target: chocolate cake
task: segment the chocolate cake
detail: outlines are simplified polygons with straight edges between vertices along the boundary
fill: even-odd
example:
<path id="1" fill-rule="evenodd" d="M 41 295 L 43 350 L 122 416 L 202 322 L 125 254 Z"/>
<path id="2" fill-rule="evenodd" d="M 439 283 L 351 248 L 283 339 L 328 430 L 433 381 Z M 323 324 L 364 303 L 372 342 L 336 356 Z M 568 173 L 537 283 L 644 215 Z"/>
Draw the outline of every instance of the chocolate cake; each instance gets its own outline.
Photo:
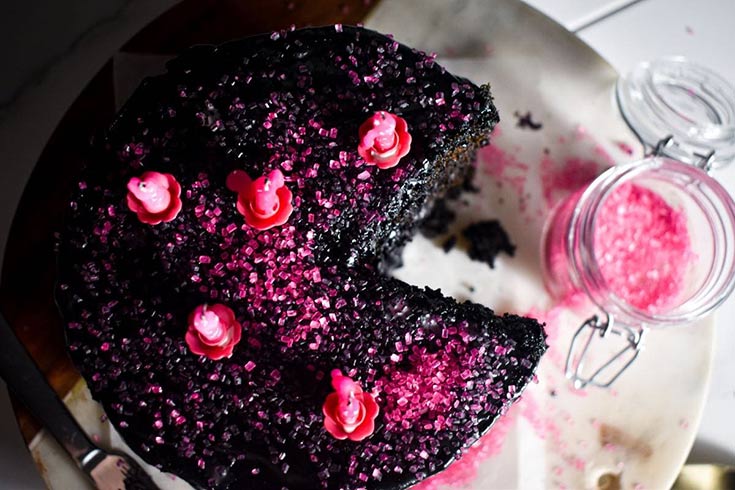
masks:
<path id="1" fill-rule="evenodd" d="M 65 320 L 69 351 L 93 394 L 131 448 L 150 463 L 201 488 L 316 489 L 403 489 L 445 468 L 494 424 L 530 381 L 545 346 L 543 329 L 536 321 L 508 314 L 501 316 L 478 304 L 459 304 L 436 291 L 405 284 L 383 273 L 434 201 L 461 180 L 498 119 L 488 88 L 449 74 L 428 55 L 362 28 L 332 26 L 254 37 L 216 47 L 197 46 L 168 64 L 167 74 L 145 80 L 110 126 L 93 144 L 60 241 L 58 302 Z"/>

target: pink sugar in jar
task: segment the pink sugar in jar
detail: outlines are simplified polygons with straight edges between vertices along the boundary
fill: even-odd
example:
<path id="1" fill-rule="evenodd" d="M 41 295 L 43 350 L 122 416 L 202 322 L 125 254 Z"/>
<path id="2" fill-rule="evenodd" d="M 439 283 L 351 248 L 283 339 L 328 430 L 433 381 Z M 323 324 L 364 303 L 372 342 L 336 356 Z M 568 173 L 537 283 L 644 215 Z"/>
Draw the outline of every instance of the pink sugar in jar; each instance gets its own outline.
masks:
<path id="1" fill-rule="evenodd" d="M 603 312 L 587 320 L 575 334 L 567 359 L 566 373 L 580 389 L 589 384 L 606 387 L 613 383 L 639 354 L 646 328 L 689 324 L 709 314 L 727 298 L 735 285 L 735 202 L 725 189 L 707 173 L 712 167 L 729 163 L 735 156 L 735 90 L 712 72 L 678 58 L 643 64 L 618 83 L 618 102 L 626 121 L 653 154 L 643 160 L 613 167 L 557 205 L 546 222 L 542 239 L 542 266 L 546 288 L 557 300 L 584 294 Z M 595 336 L 605 337 L 609 334 L 621 337 L 627 346 L 593 367 L 585 366 L 585 357 Z"/>

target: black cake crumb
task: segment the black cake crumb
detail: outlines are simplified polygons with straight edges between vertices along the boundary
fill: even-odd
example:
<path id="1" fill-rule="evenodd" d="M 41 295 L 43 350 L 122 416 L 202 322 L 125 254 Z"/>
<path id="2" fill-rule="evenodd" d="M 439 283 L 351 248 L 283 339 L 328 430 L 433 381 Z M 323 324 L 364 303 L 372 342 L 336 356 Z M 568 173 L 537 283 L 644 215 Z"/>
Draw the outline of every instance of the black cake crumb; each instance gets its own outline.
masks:
<path id="1" fill-rule="evenodd" d="M 469 166 L 461 183 L 448 189 L 444 199 L 438 199 L 434 204 L 430 212 L 424 219 L 419 226 L 420 232 L 428 238 L 433 238 L 447 233 L 451 224 L 457 216 L 447 205 L 447 200 L 457 201 L 464 192 L 476 193 L 480 190 L 473 184 L 476 171 L 475 166 Z M 453 242 L 451 237 L 444 243 L 443 248 L 447 252 L 453 248 L 456 243 L 456 236 Z M 469 206 L 468 200 L 462 200 L 462 205 Z"/>
<path id="2" fill-rule="evenodd" d="M 536 131 L 542 129 L 543 125 L 540 121 L 538 122 L 533 121 L 532 112 L 528 111 L 524 114 L 520 114 L 517 110 L 514 114 L 517 119 L 517 126 L 523 129 L 527 128 Z"/>
<path id="3" fill-rule="evenodd" d="M 502 227 L 498 220 L 489 220 L 472 224 L 462 231 L 463 235 L 470 243 L 468 254 L 474 260 L 485 262 L 493 269 L 496 256 L 502 251 L 513 257 L 516 247 L 510 241 L 508 234 Z"/>

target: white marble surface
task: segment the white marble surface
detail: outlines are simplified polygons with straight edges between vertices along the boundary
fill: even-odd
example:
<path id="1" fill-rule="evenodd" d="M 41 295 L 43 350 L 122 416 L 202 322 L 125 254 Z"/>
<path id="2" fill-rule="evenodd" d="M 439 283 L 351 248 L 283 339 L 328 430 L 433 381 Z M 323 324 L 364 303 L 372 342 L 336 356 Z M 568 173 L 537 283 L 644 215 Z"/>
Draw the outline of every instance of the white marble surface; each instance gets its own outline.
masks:
<path id="1" fill-rule="evenodd" d="M 17 3 L 0 8 L 0 26 L 11 51 L 0 51 L 0 60 L 8 73 L 0 89 L 0 138 L 0 154 L 3 158 L 0 186 L 0 257 L 3 253 L 8 229 L 23 186 L 48 137 L 66 109 L 91 77 L 123 42 L 177 0 L 98 0 L 92 8 L 89 0 L 69 0 L 60 8 L 48 0 L 44 2 Z M 735 84 L 735 30 L 731 27 L 735 14 L 735 3 L 731 0 L 708 0 L 693 2 L 685 0 L 526 0 L 572 30 L 579 30 L 578 34 L 620 70 L 625 70 L 639 60 L 666 54 L 683 54 L 715 69 Z M 694 459 L 735 463 L 735 423 L 731 418 L 735 410 L 735 330 L 727 319 L 735 318 L 735 299 L 730 299 L 720 312 L 718 324 L 718 340 L 711 390 L 693 454 Z M 32 472 L 30 460 L 19 442 L 4 388 L 0 388 L 0 488 L 43 488 Z M 735 194 L 735 167 L 716 172 L 716 176 Z M 23 43 L 33 43 L 32 49 L 23 49 Z"/>

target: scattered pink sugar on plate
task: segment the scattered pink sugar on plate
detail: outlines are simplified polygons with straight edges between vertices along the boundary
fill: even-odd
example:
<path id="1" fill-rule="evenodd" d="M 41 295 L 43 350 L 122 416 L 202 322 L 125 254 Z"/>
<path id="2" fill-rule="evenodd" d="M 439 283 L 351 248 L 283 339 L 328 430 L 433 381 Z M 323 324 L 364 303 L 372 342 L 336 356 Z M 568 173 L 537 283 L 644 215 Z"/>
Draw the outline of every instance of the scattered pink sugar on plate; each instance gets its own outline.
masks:
<path id="1" fill-rule="evenodd" d="M 567 196 L 590 183 L 601 173 L 603 166 L 597 161 L 593 159 L 577 157 L 569 157 L 560 162 L 553 159 L 549 156 L 544 156 L 541 161 L 540 168 L 543 187 L 543 197 L 547 206 L 551 207 Z"/>
<path id="2" fill-rule="evenodd" d="M 508 433 L 515 424 L 515 417 L 516 409 L 514 405 L 503 417 L 498 419 L 489 432 L 468 449 L 460 459 L 453 463 L 445 470 L 427 479 L 413 487 L 413 490 L 441 490 L 447 488 L 465 488 L 476 480 L 480 465 L 487 459 L 496 455 L 501 452 Z"/>

